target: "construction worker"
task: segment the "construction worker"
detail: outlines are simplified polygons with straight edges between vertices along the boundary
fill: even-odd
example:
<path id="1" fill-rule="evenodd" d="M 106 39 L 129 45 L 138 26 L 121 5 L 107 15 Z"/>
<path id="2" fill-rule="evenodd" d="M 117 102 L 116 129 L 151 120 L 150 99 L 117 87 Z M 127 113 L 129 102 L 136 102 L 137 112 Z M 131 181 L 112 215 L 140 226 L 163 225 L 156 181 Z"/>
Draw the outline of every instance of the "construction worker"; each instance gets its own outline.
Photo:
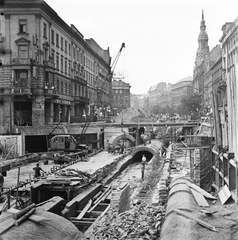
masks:
<path id="1" fill-rule="evenodd" d="M 34 174 L 35 178 L 37 178 L 41 176 L 41 171 L 45 173 L 46 173 L 39 165 L 39 163 L 36 164 L 36 167 L 33 168 L 34 172 L 35 170 L 35 176 Z"/>
<path id="2" fill-rule="evenodd" d="M 143 181 L 144 179 L 144 175 L 145 167 L 147 160 L 144 154 L 143 153 L 141 164 L 142 164 L 141 168 L 142 166 L 141 171 L 141 175 L 142 173 L 141 178 Z"/>

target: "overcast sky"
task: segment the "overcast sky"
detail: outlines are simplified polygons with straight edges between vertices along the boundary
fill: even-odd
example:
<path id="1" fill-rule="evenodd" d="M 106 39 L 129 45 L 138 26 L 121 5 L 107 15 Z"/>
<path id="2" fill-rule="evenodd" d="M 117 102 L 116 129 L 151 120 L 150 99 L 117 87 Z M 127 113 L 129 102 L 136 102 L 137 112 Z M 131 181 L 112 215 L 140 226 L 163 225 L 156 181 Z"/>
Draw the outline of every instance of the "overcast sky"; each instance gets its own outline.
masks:
<path id="1" fill-rule="evenodd" d="M 147 92 L 151 86 L 159 82 L 173 83 L 185 77 L 193 75 L 194 62 L 198 45 L 198 36 L 200 29 L 200 23 L 203 9 L 208 34 L 210 50 L 217 45 L 222 34 L 221 28 L 224 23 L 229 22 L 233 22 L 238 16 L 238 0 L 45 0 L 68 25 L 74 24 L 83 35 L 85 39 L 93 38 L 98 43 L 101 48 L 106 49 L 109 47 L 111 56 L 113 62 L 121 46 L 122 42 L 125 42 L 125 48 L 122 52 L 115 69 L 116 73 L 121 73 L 125 78 L 124 80 L 131 85 L 131 92 L 134 94 L 142 94 Z"/>

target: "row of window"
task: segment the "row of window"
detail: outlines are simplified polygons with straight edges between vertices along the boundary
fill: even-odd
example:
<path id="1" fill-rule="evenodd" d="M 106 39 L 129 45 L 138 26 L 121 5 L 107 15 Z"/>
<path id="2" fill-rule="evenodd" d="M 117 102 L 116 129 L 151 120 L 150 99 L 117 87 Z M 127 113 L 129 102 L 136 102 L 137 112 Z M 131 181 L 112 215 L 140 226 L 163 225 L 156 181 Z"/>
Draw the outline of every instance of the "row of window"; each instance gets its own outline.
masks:
<path id="1" fill-rule="evenodd" d="M 117 93 L 130 94 L 130 91 L 129 90 L 125 90 L 119 89 L 121 90 L 113 90 L 115 89 L 111 90 L 114 92 L 112 93 Z"/>
<path id="2" fill-rule="evenodd" d="M 128 102 L 129 100 L 128 96 L 124 96 L 118 95 L 114 96 L 116 95 L 113 95 L 113 99 L 116 100 L 123 100 L 124 98 L 124 102 Z"/>
<path id="3" fill-rule="evenodd" d="M 72 52 L 73 56 L 73 59 L 77 60 L 80 64 L 85 65 L 85 67 L 93 71 L 95 70 L 96 75 L 98 72 L 98 66 L 96 63 L 94 68 L 94 64 L 92 60 L 84 56 L 83 50 L 82 50 L 75 45 L 73 44 Z M 60 47 L 62 51 L 65 51 L 65 53 L 69 53 L 69 56 L 71 56 L 71 43 L 69 42 L 57 33 L 52 29 L 51 30 L 51 44 L 55 45 L 59 48 Z M 19 19 L 19 33 L 27 33 L 27 20 L 25 19 Z M 48 34 L 47 24 L 45 23 L 43 23 L 43 36 L 46 40 L 47 38 L 47 32 Z M 26 46 L 24 46 L 25 49 L 23 50 L 23 46 L 21 50 L 21 51 L 25 51 L 26 53 Z M 23 54 L 23 57 L 21 54 L 20 58 L 24 58 L 26 55 L 27 54 Z"/>
<path id="4" fill-rule="evenodd" d="M 95 72 L 98 72 L 98 64 L 94 64 L 92 60 L 84 56 L 83 51 L 76 46 L 74 44 L 72 50 L 73 58 L 80 62 L 79 66 L 78 64 L 72 65 L 71 61 L 61 54 L 53 49 L 52 48 L 51 57 L 55 64 L 55 68 L 64 75 L 71 76 L 71 75 L 76 76 L 82 75 L 82 77 L 86 80 L 89 85 L 93 86 L 94 80 L 94 75 L 88 72 L 84 72 L 82 66 L 84 66 L 88 69 L 93 71 L 95 67 Z M 51 43 L 56 45 L 56 47 L 60 47 L 62 51 L 64 51 L 71 56 L 71 43 L 70 43 L 52 29 L 51 30 Z M 29 47 L 28 43 L 18 46 L 18 58 L 25 59 L 29 58 Z M 27 33 L 27 19 L 19 19 L 19 33 Z M 46 23 L 43 23 L 43 37 L 47 40 L 48 31 Z M 48 47 L 44 47 L 43 52 L 44 60 L 48 62 Z M 36 36 L 33 44 L 37 44 L 37 36 Z M 107 83 L 103 87 L 109 88 Z M 37 55 L 36 58 L 37 60 Z"/>

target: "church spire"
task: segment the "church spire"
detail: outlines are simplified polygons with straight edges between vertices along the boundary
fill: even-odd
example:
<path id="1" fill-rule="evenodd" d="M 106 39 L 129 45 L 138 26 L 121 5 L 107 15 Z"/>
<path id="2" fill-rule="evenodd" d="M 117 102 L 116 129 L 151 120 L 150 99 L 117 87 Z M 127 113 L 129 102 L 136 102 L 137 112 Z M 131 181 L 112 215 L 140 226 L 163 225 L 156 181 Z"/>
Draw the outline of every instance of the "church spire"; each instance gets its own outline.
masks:
<path id="1" fill-rule="evenodd" d="M 199 45 L 201 45 L 200 47 L 204 46 L 208 46 L 208 35 L 206 31 L 206 26 L 204 18 L 204 12 L 202 9 L 202 19 L 200 25 L 200 31 L 198 39 Z"/>

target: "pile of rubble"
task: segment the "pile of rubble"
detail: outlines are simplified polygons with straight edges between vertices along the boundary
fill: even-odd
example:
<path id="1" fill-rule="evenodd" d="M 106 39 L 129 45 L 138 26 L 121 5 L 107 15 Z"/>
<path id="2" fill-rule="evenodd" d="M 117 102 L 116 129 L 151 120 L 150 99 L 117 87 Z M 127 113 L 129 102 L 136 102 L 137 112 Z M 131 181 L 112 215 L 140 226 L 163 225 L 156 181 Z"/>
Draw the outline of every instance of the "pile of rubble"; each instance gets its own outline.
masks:
<path id="1" fill-rule="evenodd" d="M 160 235 L 160 229 L 165 212 L 165 208 L 162 206 L 156 206 L 150 205 L 145 202 L 136 201 L 129 210 L 118 214 L 109 210 L 105 217 L 94 226 L 93 232 L 93 236 L 87 239 L 122 239 L 130 240 L 135 239 L 139 240 L 148 239 L 157 239 Z"/>
<path id="2" fill-rule="evenodd" d="M 55 172 L 55 176 L 60 177 L 76 177 L 78 181 L 79 179 L 82 185 L 83 184 L 90 182 L 92 179 L 92 178 L 91 174 L 75 169 L 63 169 L 59 170 Z"/>

